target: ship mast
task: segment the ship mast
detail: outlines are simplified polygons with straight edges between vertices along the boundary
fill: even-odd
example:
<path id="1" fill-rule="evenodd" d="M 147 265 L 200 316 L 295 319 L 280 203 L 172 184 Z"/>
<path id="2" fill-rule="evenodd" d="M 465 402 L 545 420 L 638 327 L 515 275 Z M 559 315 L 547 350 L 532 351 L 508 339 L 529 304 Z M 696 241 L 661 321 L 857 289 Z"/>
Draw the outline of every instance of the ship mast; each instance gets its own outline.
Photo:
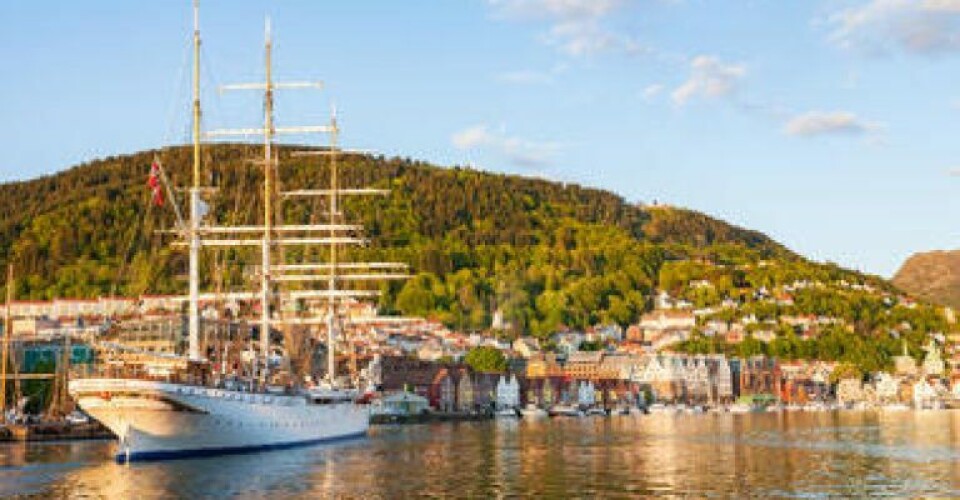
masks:
<path id="1" fill-rule="evenodd" d="M 269 364 L 270 320 L 270 297 L 271 293 L 270 268 L 273 213 L 272 200 L 273 196 L 272 175 L 272 144 L 274 135 L 273 114 L 273 89 L 271 55 L 272 45 L 270 24 L 269 17 L 265 24 L 265 71 L 264 94 L 264 158 L 263 162 L 264 174 L 264 223 L 262 243 L 261 292 L 261 310 L 260 349 L 263 363 L 262 372 L 265 383 Z"/>
<path id="2" fill-rule="evenodd" d="M 272 40 L 270 23 L 267 19 L 265 33 L 265 81 L 224 85 L 219 90 L 251 90 L 264 92 L 264 127 L 211 130 L 204 135 L 214 138 L 260 136 L 263 140 L 264 156 L 262 160 L 264 171 L 264 221 L 262 226 L 198 226 L 197 231 L 204 238 L 198 238 L 202 246 L 256 246 L 261 248 L 261 263 L 259 299 L 261 303 L 260 329 L 261 333 L 259 350 L 262 357 L 261 381 L 266 381 L 269 356 L 271 325 L 298 325 L 327 324 L 328 378 L 331 383 L 335 380 L 335 347 L 338 318 L 337 299 L 377 296 L 377 291 L 357 289 L 339 289 L 339 283 L 391 279 L 407 279 L 406 264 L 377 262 L 340 264 L 338 250 L 340 245 L 361 245 L 367 243 L 366 239 L 353 234 L 363 227 L 341 223 L 340 200 L 341 195 L 384 195 L 387 190 L 366 188 L 340 189 L 337 164 L 339 130 L 335 111 L 328 125 L 278 126 L 274 123 L 274 95 L 278 89 L 322 89 L 322 83 L 314 81 L 274 82 L 272 76 Z M 275 220 L 275 207 L 281 201 L 274 199 L 277 194 L 275 174 L 278 161 L 272 144 L 279 134 L 301 135 L 308 134 L 328 134 L 332 145 L 326 150 L 312 150 L 293 154 L 298 156 L 331 155 L 331 176 L 329 189 L 305 189 L 280 192 L 282 198 L 319 196 L 329 199 L 329 221 L 325 224 L 288 224 Z M 271 318 L 271 300 L 276 299 L 278 306 L 284 299 L 295 300 L 299 298 L 328 300 L 328 314 L 327 318 Z M 329 261 L 325 263 L 306 263 L 288 264 L 281 258 L 275 266 L 272 261 L 272 247 L 330 245 Z M 289 282 L 326 283 L 326 289 L 306 289 L 283 293 L 274 290 L 274 285 Z M 260 234 L 259 239 L 243 238 L 242 234 Z M 252 297 L 252 293 L 228 294 L 239 297 Z M 344 269 L 358 270 L 358 273 L 340 274 Z M 205 236 L 231 235 L 223 239 Z"/>
<path id="3" fill-rule="evenodd" d="M 193 0 L 194 18 L 193 53 L 193 151 L 193 183 L 190 192 L 190 215 L 188 236 L 189 240 L 189 292 L 188 321 L 188 356 L 191 361 L 200 360 L 199 344 L 199 262 L 200 240 L 199 236 L 200 202 L 200 155 L 201 119 L 199 74 L 200 64 L 199 0 Z"/>
<path id="4" fill-rule="evenodd" d="M 6 392 L 7 378 L 7 365 L 9 354 L 9 346 L 12 328 L 11 307 L 13 296 L 13 264 L 8 264 L 8 268 L 6 286 L 6 298 L 4 323 L 3 327 L 4 331 L 2 351 L 2 359 L 0 359 L 0 423 L 4 422 L 7 408 L 6 404 L 7 396 Z"/>
<path id="5" fill-rule="evenodd" d="M 327 346 L 328 380 L 332 388 L 335 384 L 336 370 L 335 344 L 337 329 L 337 300 L 336 295 L 338 267 L 338 247 L 335 237 L 335 231 L 331 229 L 330 234 L 332 242 L 330 246 L 330 273 L 328 277 L 329 305 L 329 315 L 327 329 Z M 329 210 L 329 223 L 332 229 L 337 224 L 339 193 L 337 155 L 339 130 L 337 126 L 336 113 L 334 109 L 331 117 L 330 136 L 330 168 L 331 172 Z"/>

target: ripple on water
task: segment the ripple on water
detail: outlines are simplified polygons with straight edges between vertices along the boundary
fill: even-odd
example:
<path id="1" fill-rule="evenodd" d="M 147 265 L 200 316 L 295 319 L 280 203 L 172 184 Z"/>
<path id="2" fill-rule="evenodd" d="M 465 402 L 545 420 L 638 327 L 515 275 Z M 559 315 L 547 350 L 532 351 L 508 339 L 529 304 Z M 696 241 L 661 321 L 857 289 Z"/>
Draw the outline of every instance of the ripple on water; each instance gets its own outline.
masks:
<path id="1" fill-rule="evenodd" d="M 954 496 L 960 493 L 960 415 L 954 412 L 933 412 L 922 415 L 905 412 L 892 415 L 842 413 L 617 417 L 526 421 L 431 424 L 374 428 L 369 438 L 339 444 L 260 454 L 119 466 L 110 460 L 115 445 L 105 442 L 0 446 L 0 496 L 143 498 L 195 497 L 290 498 L 309 496 L 381 498 L 426 497 L 498 497 L 525 496 L 624 497 L 647 496 L 823 498 L 837 496 Z"/>

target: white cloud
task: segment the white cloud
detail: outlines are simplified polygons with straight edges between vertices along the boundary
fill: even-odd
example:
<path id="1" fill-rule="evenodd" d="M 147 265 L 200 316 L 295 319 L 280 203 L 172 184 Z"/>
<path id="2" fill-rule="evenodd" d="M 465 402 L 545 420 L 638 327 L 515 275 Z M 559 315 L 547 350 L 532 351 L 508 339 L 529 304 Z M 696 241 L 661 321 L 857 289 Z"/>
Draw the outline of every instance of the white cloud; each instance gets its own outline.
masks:
<path id="1" fill-rule="evenodd" d="M 674 102 L 679 105 L 684 105 L 692 99 L 697 97 L 710 98 L 719 98 L 735 93 L 740 80 L 746 75 L 746 67 L 741 64 L 727 64 L 712 56 L 701 55 L 694 58 L 689 65 L 691 70 L 689 79 L 672 91 L 671 96 Z"/>
<path id="2" fill-rule="evenodd" d="M 531 141 L 508 135 L 505 130 L 491 131 L 486 124 L 479 124 L 454 133 L 450 140 L 456 149 L 465 150 L 476 149 L 490 151 L 505 158 L 515 165 L 526 167 L 535 167 L 544 165 L 550 161 L 560 148 L 559 144 L 551 142 L 541 142 Z"/>
<path id="3" fill-rule="evenodd" d="M 913 53 L 933 53 L 960 50 L 960 0 L 871 0 L 858 6 L 841 10 L 829 16 L 826 23 L 832 28 L 828 38 L 842 48 L 873 52 L 885 52 L 895 49 Z"/>
<path id="4" fill-rule="evenodd" d="M 642 91 L 642 96 L 644 100 L 650 101 L 654 99 L 661 94 L 664 89 L 664 85 L 659 83 L 647 85 Z"/>
<path id="5" fill-rule="evenodd" d="M 960 12 L 960 0 L 923 0 L 922 6 L 926 11 L 941 12 Z"/>
<path id="6" fill-rule="evenodd" d="M 487 4 L 492 8 L 495 16 L 505 19 L 546 21 L 551 26 L 540 37 L 541 41 L 567 55 L 574 57 L 585 57 L 604 52 L 618 51 L 630 54 L 641 52 L 645 49 L 635 38 L 615 31 L 606 26 L 606 20 L 630 6 L 635 0 L 487 0 Z"/>
<path id="7" fill-rule="evenodd" d="M 830 112 L 820 111 L 811 111 L 796 116 L 788 120 L 784 126 L 784 132 L 789 135 L 804 137 L 809 137 L 825 135 L 860 135 L 878 131 L 882 128 L 880 124 L 863 120 L 853 113 L 844 111 L 834 111 Z"/>

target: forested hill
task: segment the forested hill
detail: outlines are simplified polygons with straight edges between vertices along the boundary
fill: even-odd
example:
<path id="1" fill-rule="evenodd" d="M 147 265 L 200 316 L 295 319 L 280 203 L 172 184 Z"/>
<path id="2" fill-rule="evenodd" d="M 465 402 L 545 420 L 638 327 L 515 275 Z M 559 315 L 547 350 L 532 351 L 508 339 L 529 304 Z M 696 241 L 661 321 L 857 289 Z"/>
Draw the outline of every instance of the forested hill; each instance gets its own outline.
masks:
<path id="1" fill-rule="evenodd" d="M 410 263 L 417 278 L 383 288 L 381 307 L 406 313 L 433 315 L 453 325 L 476 329 L 488 325 L 492 311 L 500 308 L 509 323 L 537 333 L 560 325 L 577 326 L 608 320 L 626 325 L 647 308 L 665 262 L 686 260 L 734 267 L 773 262 L 795 269 L 875 281 L 835 267 L 809 263 L 762 234 L 734 226 L 693 211 L 676 208 L 637 206 L 610 192 L 573 185 L 458 168 L 440 168 L 412 160 L 355 155 L 341 159 L 342 187 L 389 187 L 390 196 L 351 198 L 345 208 L 348 219 L 363 223 L 372 241 L 368 247 L 351 250 L 351 257 L 400 260 Z M 173 228 L 175 217 L 170 205 L 152 207 L 146 181 L 152 159 L 158 156 L 176 186 L 189 183 L 191 150 L 181 147 L 97 160 L 51 176 L 0 186 L 0 261 L 16 263 L 18 298 L 92 297 L 109 294 L 180 293 L 184 291 L 185 253 L 170 246 L 171 237 L 157 230 Z M 261 154 L 257 146 L 219 145 L 204 149 L 204 170 L 217 191 L 209 197 L 215 217 L 223 223 L 255 224 L 261 221 L 260 169 L 248 161 Z M 204 251 L 205 287 L 239 288 L 250 278 L 250 268 L 258 259 L 242 250 Z M 325 188 L 329 173 L 326 156 L 292 157 L 290 148 L 281 148 L 280 188 Z M 293 199 L 282 204 L 283 220 L 293 223 L 322 222 L 325 215 L 323 199 Z M 321 250 L 308 249 L 308 257 L 323 258 Z"/>

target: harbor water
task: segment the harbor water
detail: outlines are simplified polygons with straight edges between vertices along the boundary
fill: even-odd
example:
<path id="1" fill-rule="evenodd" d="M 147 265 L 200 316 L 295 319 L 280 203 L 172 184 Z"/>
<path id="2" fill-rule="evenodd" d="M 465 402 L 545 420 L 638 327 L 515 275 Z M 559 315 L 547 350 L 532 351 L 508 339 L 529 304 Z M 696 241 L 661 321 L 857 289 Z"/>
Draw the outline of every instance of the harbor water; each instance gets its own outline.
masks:
<path id="1" fill-rule="evenodd" d="M 644 497 L 648 496 L 817 498 L 840 496 L 940 497 L 960 495 L 960 412 L 952 411 L 842 412 L 790 412 L 735 415 L 727 414 L 622 416 L 469 422 L 374 427 L 367 438 L 326 445 L 256 454 L 123 465 L 113 463 L 114 441 L 0 444 L 0 497 L 182 498 L 217 497 L 262 498 L 398 498 L 418 496 L 492 498 L 507 496 L 542 497 Z"/>

